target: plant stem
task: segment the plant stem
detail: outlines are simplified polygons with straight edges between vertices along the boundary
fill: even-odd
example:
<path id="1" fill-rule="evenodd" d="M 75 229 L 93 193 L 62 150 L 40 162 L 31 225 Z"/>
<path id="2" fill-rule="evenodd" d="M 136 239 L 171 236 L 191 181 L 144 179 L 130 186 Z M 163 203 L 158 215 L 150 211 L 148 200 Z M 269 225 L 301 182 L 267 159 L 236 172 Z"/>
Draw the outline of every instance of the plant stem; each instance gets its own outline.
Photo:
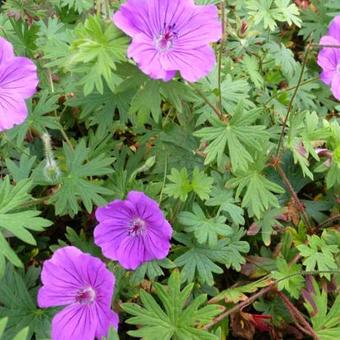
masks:
<path id="1" fill-rule="evenodd" d="M 290 91 L 296 89 L 297 86 L 294 86 L 281 90 L 274 95 L 266 102 L 265 102 L 264 106 L 267 106 L 272 100 L 276 98 L 282 93 Z M 303 82 L 301 82 L 300 87 L 309 83 L 319 80 L 319 77 L 315 77 L 317 78 L 314 78 L 307 80 Z"/>
<path id="2" fill-rule="evenodd" d="M 311 326 L 305 319 L 301 313 L 293 304 L 288 298 L 286 295 L 279 291 L 277 293 L 285 304 L 295 323 L 302 326 L 302 327 L 298 329 L 302 330 L 305 329 L 305 333 L 313 337 L 313 339 L 319 339 L 319 338 Z"/>
<path id="3" fill-rule="evenodd" d="M 340 45 L 326 44 L 315 44 L 314 43 L 310 44 L 311 47 L 316 48 L 340 48 Z"/>
<path id="4" fill-rule="evenodd" d="M 233 313 L 234 313 L 249 305 L 250 304 L 273 289 L 275 285 L 282 281 L 286 280 L 292 277 L 299 275 L 317 275 L 321 273 L 340 273 L 340 270 L 334 270 L 332 271 L 327 270 L 323 271 L 302 271 L 291 274 L 283 278 L 274 281 L 250 297 L 246 300 L 242 302 L 230 309 L 224 312 L 215 318 L 209 323 L 204 326 L 204 329 L 207 330 L 211 328 Z"/>
<path id="5" fill-rule="evenodd" d="M 288 178 L 284 171 L 279 163 L 275 165 L 275 167 L 278 173 L 282 179 L 291 195 L 292 199 L 293 197 L 294 202 L 297 206 L 297 207 L 301 214 L 301 216 L 305 224 L 310 231 L 312 229 L 307 213 L 306 213 L 304 205 L 303 205 L 298 197 L 298 196 Z"/>
<path id="6" fill-rule="evenodd" d="M 280 152 L 281 145 L 283 141 L 287 124 L 293 105 L 296 96 L 299 88 L 302 82 L 303 76 L 307 61 L 310 49 L 311 44 L 308 44 L 307 46 L 305 55 L 302 66 L 297 85 L 296 86 L 293 94 L 288 105 L 287 113 L 284 120 L 280 137 L 276 152 L 276 157 L 278 157 Z"/>
<path id="7" fill-rule="evenodd" d="M 200 90 L 195 88 L 190 84 L 195 92 L 201 97 L 204 101 L 216 114 L 220 120 L 223 120 L 223 116 L 219 109 L 214 106 L 209 100 Z"/>
<path id="8" fill-rule="evenodd" d="M 225 38 L 225 0 L 221 0 L 221 6 L 222 26 L 222 37 L 220 42 L 220 46 L 218 62 L 218 86 L 219 104 L 219 112 L 223 112 L 222 96 L 221 83 L 222 61 L 224 46 Z"/>
<path id="9" fill-rule="evenodd" d="M 318 225 L 318 228 L 323 228 L 332 223 L 339 220 L 340 222 L 340 214 L 336 214 L 338 215 L 332 216 L 330 217 Z"/>
<path id="10" fill-rule="evenodd" d="M 61 133 L 64 139 L 71 149 L 71 150 L 75 150 L 73 148 L 73 146 L 66 133 L 59 119 L 59 130 Z M 48 68 L 48 77 L 52 93 L 55 93 L 54 85 L 53 83 L 52 74 L 50 70 Z M 54 113 L 57 118 L 59 118 L 57 112 L 57 110 L 54 110 Z M 64 112 L 65 108 L 63 111 Z"/>

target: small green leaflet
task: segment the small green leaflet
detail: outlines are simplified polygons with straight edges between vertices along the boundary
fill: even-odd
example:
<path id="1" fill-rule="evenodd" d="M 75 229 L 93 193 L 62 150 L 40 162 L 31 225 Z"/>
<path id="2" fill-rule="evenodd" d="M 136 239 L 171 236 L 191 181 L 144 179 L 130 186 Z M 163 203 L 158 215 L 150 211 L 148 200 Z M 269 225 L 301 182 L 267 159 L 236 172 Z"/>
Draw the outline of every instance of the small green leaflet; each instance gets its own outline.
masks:
<path id="1" fill-rule="evenodd" d="M 230 236 L 233 232 L 232 228 L 225 224 L 226 218 L 223 216 L 217 216 L 210 218 L 206 217 L 203 211 L 197 203 L 194 203 L 192 213 L 187 211 L 181 212 L 178 217 L 178 221 L 182 224 L 186 226 L 185 231 L 189 232 L 193 232 L 197 240 L 201 244 L 208 243 L 209 246 L 216 246 L 219 236 Z"/>
<path id="2" fill-rule="evenodd" d="M 236 199 L 239 199 L 240 195 L 244 193 L 242 201 L 242 207 L 246 207 L 250 215 L 259 218 L 271 207 L 279 208 L 280 206 L 276 194 L 285 193 L 284 189 L 278 185 L 270 181 L 262 174 L 257 169 L 250 170 L 246 173 L 240 174 L 226 183 L 232 187 L 237 187 L 236 194 Z"/>
<path id="3" fill-rule="evenodd" d="M 217 315 L 223 311 L 224 307 L 212 304 L 206 305 L 207 295 L 200 295 L 188 303 L 194 284 L 192 283 L 181 289 L 181 275 L 176 269 L 171 275 L 168 281 L 168 287 L 158 283 L 154 283 L 155 292 L 161 304 L 159 304 L 152 295 L 141 289 L 140 296 L 142 307 L 134 303 L 126 303 L 122 305 L 123 310 L 134 316 L 126 321 L 130 324 L 139 325 L 138 330 L 133 330 L 128 332 L 130 336 L 152 340 L 168 340 L 172 339 L 185 340 L 189 339 L 206 340 L 217 340 L 216 336 L 200 328 L 196 328 L 197 324 L 203 325 L 211 321 Z"/>
<path id="4" fill-rule="evenodd" d="M 257 119 L 259 112 L 257 109 L 246 112 L 240 105 L 227 125 L 219 120 L 214 120 L 212 127 L 206 127 L 199 130 L 194 133 L 195 136 L 199 137 L 204 141 L 209 142 L 209 144 L 205 150 L 206 155 L 205 164 L 210 164 L 216 160 L 218 165 L 222 165 L 223 157 L 227 146 L 228 148 L 228 152 L 231 160 L 232 166 L 234 172 L 240 170 L 247 171 L 249 164 L 254 162 L 253 154 L 255 150 L 261 151 L 264 143 L 268 140 L 269 136 L 264 125 L 251 125 Z"/>
<path id="5" fill-rule="evenodd" d="M 99 17 L 93 16 L 89 16 L 86 20 L 84 24 L 80 24 L 76 27 L 75 32 L 77 38 L 72 42 L 71 49 L 70 66 L 75 65 L 72 69 L 73 71 L 84 75 L 81 81 L 84 87 L 84 94 L 87 95 L 91 93 L 96 89 L 99 93 L 103 94 L 104 90 L 104 79 L 108 87 L 113 91 L 120 79 L 117 75 L 112 72 L 116 69 L 116 63 L 123 62 L 125 58 L 128 40 L 111 22 L 105 22 Z"/>
<path id="6" fill-rule="evenodd" d="M 102 205 L 106 203 L 101 195 L 108 195 L 112 194 L 111 190 L 97 184 L 95 179 L 88 180 L 88 177 L 107 175 L 114 172 L 110 165 L 114 162 L 114 158 L 106 157 L 105 152 L 89 160 L 90 148 L 86 147 L 85 139 L 82 139 L 73 151 L 66 143 L 63 148 L 67 170 L 62 174 L 61 185 L 60 189 L 52 196 L 49 202 L 55 204 L 56 214 L 60 215 L 69 214 L 73 217 L 80 209 L 79 200 L 82 201 L 87 211 L 91 212 L 93 208 L 93 204 Z"/>
<path id="7" fill-rule="evenodd" d="M 305 286 L 305 280 L 303 276 L 299 273 L 302 269 L 300 264 L 288 264 L 285 259 L 279 257 L 276 261 L 277 270 L 273 271 L 272 275 L 273 279 L 278 280 L 278 289 L 281 290 L 285 289 L 293 298 L 298 299 L 301 293 L 301 289 Z M 293 276 L 293 274 L 297 274 Z"/>
<path id="8" fill-rule="evenodd" d="M 32 182 L 29 180 L 21 180 L 15 185 L 11 185 L 8 175 L 4 180 L 0 181 L 0 257 L 5 257 L 16 266 L 21 267 L 22 263 L 14 251 L 10 247 L 5 238 L 12 235 L 29 244 L 35 245 L 36 241 L 30 231 L 42 231 L 53 223 L 43 218 L 39 217 L 40 213 L 38 210 L 24 209 L 25 204 L 30 203 L 32 198 L 29 192 L 32 186 Z"/>
<path id="9" fill-rule="evenodd" d="M 307 237 L 308 243 L 299 245 L 298 244 L 297 248 L 302 256 L 304 257 L 303 264 L 306 268 L 306 271 L 312 271 L 316 270 L 323 271 L 337 270 L 338 268 L 334 258 L 335 254 L 339 253 L 339 249 L 337 245 L 328 245 L 324 240 L 316 235 L 308 236 Z M 324 273 L 320 272 L 320 276 L 323 276 L 330 280 L 331 274 L 329 273 Z"/>
<path id="10" fill-rule="evenodd" d="M 182 272 L 182 279 L 191 283 L 197 275 L 199 281 L 203 284 L 213 285 L 214 281 L 213 273 L 219 274 L 223 273 L 223 269 L 215 263 L 222 264 L 240 271 L 241 264 L 245 263 L 245 259 L 242 253 L 247 253 L 249 250 L 249 243 L 240 240 L 244 233 L 243 229 L 235 230 L 235 231 L 234 234 L 229 238 L 217 241 L 217 245 L 213 246 L 197 244 L 189 235 L 181 234 L 175 234 L 175 239 L 182 243 L 185 246 L 180 246 L 178 249 L 182 254 L 175 258 L 175 264 L 180 267 L 183 267 Z"/>
<path id="11" fill-rule="evenodd" d="M 304 305 L 311 317 L 312 325 L 317 334 L 321 340 L 331 340 L 338 339 L 340 335 L 340 296 L 338 293 L 333 304 L 329 307 L 328 294 L 326 290 L 320 289 L 315 279 L 311 277 L 311 285 L 309 285 L 311 289 L 306 290 L 304 293 L 305 301 Z"/>
<path id="12" fill-rule="evenodd" d="M 16 334 L 21 334 L 27 331 L 22 330 L 28 328 L 28 339 L 31 339 L 34 334 L 37 339 L 48 339 L 50 335 L 50 327 L 52 310 L 41 310 L 36 307 L 36 302 L 37 282 L 40 274 L 40 270 L 31 266 L 25 274 L 22 270 L 16 270 L 8 263 L 6 270 L 6 274 L 0 281 L 0 319 L 6 315 L 8 318 L 7 327 L 0 340 L 14 340 L 16 335 L 18 340 L 26 339 L 24 337 L 20 337 Z"/>
<path id="13" fill-rule="evenodd" d="M 190 181 L 188 173 L 186 168 L 182 168 L 179 172 L 176 168 L 173 168 L 170 175 L 168 175 L 168 178 L 172 183 L 167 184 L 164 191 L 168 195 L 177 198 L 184 202 L 187 198 L 190 192 L 195 192 L 201 200 L 205 200 L 209 198 L 209 194 L 211 190 L 213 183 L 213 178 L 206 176 L 204 172 L 199 170 L 198 168 L 194 168 L 191 181 Z"/>

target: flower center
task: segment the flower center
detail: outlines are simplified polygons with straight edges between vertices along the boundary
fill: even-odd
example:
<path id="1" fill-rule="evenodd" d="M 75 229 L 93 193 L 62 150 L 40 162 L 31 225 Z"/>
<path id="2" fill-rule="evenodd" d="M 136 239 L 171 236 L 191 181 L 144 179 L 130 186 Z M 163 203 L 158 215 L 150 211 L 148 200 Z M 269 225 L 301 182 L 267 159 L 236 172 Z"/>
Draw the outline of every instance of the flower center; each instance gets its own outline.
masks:
<path id="1" fill-rule="evenodd" d="M 93 303 L 96 298 L 96 294 L 95 290 L 91 287 L 87 287 L 79 291 L 76 297 L 76 302 L 80 303 L 81 304 L 89 304 Z"/>
<path id="2" fill-rule="evenodd" d="M 139 236 L 145 233 L 146 225 L 145 221 L 139 218 L 135 218 L 130 222 L 129 231 L 129 235 L 135 236 Z"/>
<path id="3" fill-rule="evenodd" d="M 177 38 L 177 33 L 175 30 L 176 24 L 168 25 L 165 22 L 164 24 L 160 34 L 155 40 L 156 46 L 158 50 L 162 52 L 167 51 L 171 48 L 172 48 L 174 40 Z"/>

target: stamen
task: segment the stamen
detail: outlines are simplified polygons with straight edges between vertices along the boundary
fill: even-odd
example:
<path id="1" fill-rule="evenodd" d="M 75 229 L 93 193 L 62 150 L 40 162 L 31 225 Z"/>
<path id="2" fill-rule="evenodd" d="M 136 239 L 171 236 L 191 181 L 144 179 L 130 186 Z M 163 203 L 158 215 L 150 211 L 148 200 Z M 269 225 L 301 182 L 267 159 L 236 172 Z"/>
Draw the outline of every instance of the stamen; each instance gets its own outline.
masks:
<path id="1" fill-rule="evenodd" d="M 76 302 L 80 303 L 81 304 L 90 304 L 94 302 L 96 298 L 96 292 L 92 287 L 88 287 L 79 291 L 76 297 Z"/>

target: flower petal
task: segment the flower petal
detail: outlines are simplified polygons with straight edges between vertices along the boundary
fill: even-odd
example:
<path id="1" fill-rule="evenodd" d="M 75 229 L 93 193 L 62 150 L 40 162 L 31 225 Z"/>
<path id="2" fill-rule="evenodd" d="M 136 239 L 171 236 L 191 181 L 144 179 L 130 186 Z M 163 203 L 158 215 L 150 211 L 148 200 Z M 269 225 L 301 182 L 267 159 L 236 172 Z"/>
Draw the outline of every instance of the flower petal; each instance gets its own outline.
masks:
<path id="1" fill-rule="evenodd" d="M 323 71 L 322 73 L 321 71 L 320 78 L 325 84 L 330 85 L 335 74 L 335 71 Z"/>
<path id="2" fill-rule="evenodd" d="M 182 48 L 186 49 L 200 47 L 207 44 L 220 40 L 222 35 L 222 26 L 219 20 L 218 12 L 217 7 L 213 5 L 207 6 L 196 6 L 194 13 L 188 20 L 185 24 L 178 28 L 178 40 L 175 41 L 175 48 Z"/>
<path id="3" fill-rule="evenodd" d="M 146 260 L 144 254 L 145 250 L 144 243 L 142 237 L 131 237 L 133 236 L 125 238 L 122 242 L 117 252 L 117 258 L 121 266 L 122 266 L 126 269 L 130 269 L 134 270 Z"/>
<path id="4" fill-rule="evenodd" d="M 22 57 L 14 57 L 11 61 L 0 65 L 0 93 L 5 92 L 9 95 L 15 96 L 14 98 L 20 98 L 26 99 L 32 96 L 36 91 L 38 83 L 37 69 L 33 62 L 26 58 Z"/>
<path id="5" fill-rule="evenodd" d="M 329 27 L 328 34 L 329 35 L 336 39 L 338 42 L 339 45 L 340 43 L 340 15 L 339 15 L 335 17 L 334 18 L 331 22 Z"/>
<path id="6" fill-rule="evenodd" d="M 137 34 L 142 32 L 152 37 L 153 34 L 151 30 L 150 25 L 148 21 L 148 0 L 129 0 L 121 6 L 119 10 L 114 14 L 112 19 L 115 25 L 128 35 L 132 37 Z"/>
<path id="7" fill-rule="evenodd" d="M 162 54 L 161 59 L 161 63 L 165 70 L 170 70 L 175 68 L 180 71 L 182 77 L 186 80 L 190 82 L 195 82 L 203 77 L 208 75 L 213 68 L 216 62 L 215 57 L 214 50 L 209 46 L 203 46 L 198 48 L 190 49 L 181 49 L 177 48 L 172 51 Z"/>
<path id="8" fill-rule="evenodd" d="M 104 256 L 108 258 L 113 260 L 117 260 L 117 251 L 122 241 L 129 235 L 128 230 L 128 222 L 126 221 L 112 220 L 108 220 L 97 225 L 94 231 L 94 236 L 95 244 L 100 247 Z"/>
<path id="9" fill-rule="evenodd" d="M 5 130 L 10 129 L 16 125 L 22 124 L 28 116 L 28 112 L 27 107 L 25 102 L 23 98 L 18 98 L 12 95 L 5 92 L 1 92 L 0 88 L 0 132 Z"/>
<path id="10" fill-rule="evenodd" d="M 14 58 L 14 54 L 12 45 L 5 39 L 1 37 L 0 38 L 0 65 L 4 63 L 9 61 Z"/>
<path id="11" fill-rule="evenodd" d="M 174 77 L 176 73 L 176 69 L 170 70 L 172 69 L 165 70 L 162 66 L 160 62 L 159 52 L 156 48 L 153 40 L 146 35 L 141 33 L 137 35 L 133 38 L 132 42 L 129 47 L 128 52 L 129 57 L 135 60 L 139 67 L 144 73 L 148 75 L 153 79 L 160 79 L 168 81 Z"/>
<path id="12" fill-rule="evenodd" d="M 332 81 L 331 86 L 331 90 L 334 96 L 337 100 L 340 100 L 340 74 L 338 73 L 336 73 L 333 78 Z"/>
<path id="13" fill-rule="evenodd" d="M 56 314 L 52 321 L 52 340 L 92 340 L 95 338 L 95 334 L 98 322 L 95 308 L 86 305 L 74 304 L 76 305 L 71 305 Z"/>
<path id="14" fill-rule="evenodd" d="M 117 331 L 118 328 L 119 318 L 117 313 L 114 312 L 110 309 L 102 308 L 100 305 L 96 305 L 96 312 L 98 316 L 98 322 L 96 330 L 96 338 L 101 339 L 103 338 L 101 337 L 106 337 L 108 334 L 109 329 L 113 326 Z"/>

